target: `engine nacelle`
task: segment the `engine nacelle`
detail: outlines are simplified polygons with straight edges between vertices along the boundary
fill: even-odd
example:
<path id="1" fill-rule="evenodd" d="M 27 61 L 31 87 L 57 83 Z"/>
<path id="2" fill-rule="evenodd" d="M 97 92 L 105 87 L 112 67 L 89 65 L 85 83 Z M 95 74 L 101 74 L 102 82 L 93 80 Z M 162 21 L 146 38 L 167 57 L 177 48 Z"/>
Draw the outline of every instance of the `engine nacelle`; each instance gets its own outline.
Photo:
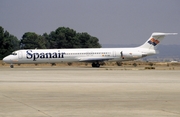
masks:
<path id="1" fill-rule="evenodd" d="M 136 59 L 144 57 L 144 55 L 142 53 L 138 52 L 123 52 L 122 50 L 121 54 L 121 58 L 124 59 Z"/>

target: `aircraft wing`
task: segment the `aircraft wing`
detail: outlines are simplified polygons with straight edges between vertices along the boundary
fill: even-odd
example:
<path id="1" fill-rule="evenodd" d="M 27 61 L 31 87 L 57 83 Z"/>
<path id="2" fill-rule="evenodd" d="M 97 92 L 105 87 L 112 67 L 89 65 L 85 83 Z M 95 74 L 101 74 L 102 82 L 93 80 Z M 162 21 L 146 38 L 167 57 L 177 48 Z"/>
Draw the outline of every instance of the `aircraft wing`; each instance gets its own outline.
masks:
<path id="1" fill-rule="evenodd" d="M 106 61 L 114 59 L 114 57 L 80 57 L 78 58 L 79 62 L 88 62 L 101 61 Z"/>

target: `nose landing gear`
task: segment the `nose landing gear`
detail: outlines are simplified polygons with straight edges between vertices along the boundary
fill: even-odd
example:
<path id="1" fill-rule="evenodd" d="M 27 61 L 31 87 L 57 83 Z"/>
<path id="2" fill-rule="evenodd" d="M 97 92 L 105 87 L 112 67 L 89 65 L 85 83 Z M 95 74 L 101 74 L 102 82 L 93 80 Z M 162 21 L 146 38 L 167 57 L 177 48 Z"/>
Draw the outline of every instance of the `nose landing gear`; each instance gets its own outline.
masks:
<path id="1" fill-rule="evenodd" d="M 14 68 L 14 65 L 12 64 L 11 63 L 10 68 Z"/>

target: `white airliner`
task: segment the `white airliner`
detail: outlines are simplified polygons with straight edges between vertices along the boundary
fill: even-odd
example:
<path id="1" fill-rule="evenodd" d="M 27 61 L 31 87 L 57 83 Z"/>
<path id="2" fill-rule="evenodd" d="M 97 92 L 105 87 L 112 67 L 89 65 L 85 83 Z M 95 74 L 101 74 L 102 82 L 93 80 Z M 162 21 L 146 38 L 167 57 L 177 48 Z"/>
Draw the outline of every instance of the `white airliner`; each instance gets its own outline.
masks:
<path id="1" fill-rule="evenodd" d="M 144 57 L 151 55 L 157 54 L 159 52 L 156 50 L 158 45 L 163 39 L 166 35 L 175 35 L 178 33 L 153 33 L 149 39 L 142 45 L 138 47 L 130 48 L 93 48 L 73 49 L 36 49 L 18 50 L 12 53 L 12 54 L 7 56 L 2 60 L 6 63 L 12 64 L 9 66 L 13 69 L 13 64 L 33 63 L 49 63 L 68 62 L 90 62 L 92 63 L 92 67 L 100 67 L 100 62 L 107 61 L 126 61 L 138 59 Z"/>

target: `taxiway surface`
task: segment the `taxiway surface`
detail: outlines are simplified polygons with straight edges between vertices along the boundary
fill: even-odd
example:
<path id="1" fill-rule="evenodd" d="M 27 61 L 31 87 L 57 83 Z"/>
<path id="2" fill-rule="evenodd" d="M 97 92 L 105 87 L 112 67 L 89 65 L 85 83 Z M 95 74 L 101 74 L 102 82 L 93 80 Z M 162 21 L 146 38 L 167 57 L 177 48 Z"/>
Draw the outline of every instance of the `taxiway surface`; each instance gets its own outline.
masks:
<path id="1" fill-rule="evenodd" d="M 136 117 L 180 117 L 180 71 L 176 70 L 125 70 L 101 68 L 66 67 L 32 68 L 16 68 L 12 69 L 3 67 L 0 70 L 0 117 L 71 117 L 121 117 L 119 116 L 127 117 L 131 116 Z"/>

